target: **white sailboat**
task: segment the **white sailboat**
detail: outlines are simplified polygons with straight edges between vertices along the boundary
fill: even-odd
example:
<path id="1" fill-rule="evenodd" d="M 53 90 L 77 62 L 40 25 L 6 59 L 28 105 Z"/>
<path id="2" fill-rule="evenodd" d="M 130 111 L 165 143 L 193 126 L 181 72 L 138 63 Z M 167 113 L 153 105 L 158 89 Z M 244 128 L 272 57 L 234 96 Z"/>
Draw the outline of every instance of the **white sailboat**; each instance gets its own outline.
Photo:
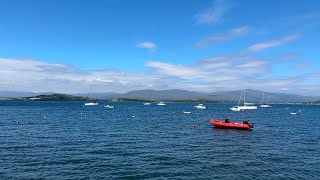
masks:
<path id="1" fill-rule="evenodd" d="M 85 106 L 96 106 L 100 104 L 94 100 L 93 101 L 90 97 L 90 89 L 88 94 L 89 102 L 84 103 Z"/>
<path id="2" fill-rule="evenodd" d="M 146 98 L 144 103 L 142 104 L 145 105 L 151 105 L 151 103 L 147 101 L 147 98 Z"/>
<path id="3" fill-rule="evenodd" d="M 237 106 L 234 106 L 230 108 L 232 111 L 244 111 L 240 108 L 238 107 L 240 107 L 240 103 L 243 93 L 243 91 L 242 91 L 239 99 L 238 104 Z"/>
<path id="4" fill-rule="evenodd" d="M 167 104 L 165 102 L 161 101 L 156 105 L 161 106 L 165 106 Z"/>
<path id="5" fill-rule="evenodd" d="M 161 97 L 160 95 L 160 100 L 158 104 L 156 105 L 161 106 L 165 106 L 167 104 L 165 102 L 161 101 Z"/>
<path id="6" fill-rule="evenodd" d="M 86 106 L 96 106 L 100 104 L 92 100 L 89 102 L 83 104 Z"/>
<path id="7" fill-rule="evenodd" d="M 273 106 L 269 105 L 269 95 L 268 98 L 267 103 L 263 103 L 264 99 L 264 91 L 263 94 L 260 107 L 263 108 L 270 108 Z"/>
<path id="8" fill-rule="evenodd" d="M 237 106 L 234 106 L 230 108 L 233 111 L 237 111 L 252 110 L 256 110 L 257 108 L 257 106 L 254 106 L 254 103 L 250 103 L 246 102 L 245 97 L 245 90 L 243 90 L 240 96 L 239 101 Z M 241 103 L 242 94 L 244 97 L 244 105 L 242 106 L 240 106 L 240 101 Z"/>

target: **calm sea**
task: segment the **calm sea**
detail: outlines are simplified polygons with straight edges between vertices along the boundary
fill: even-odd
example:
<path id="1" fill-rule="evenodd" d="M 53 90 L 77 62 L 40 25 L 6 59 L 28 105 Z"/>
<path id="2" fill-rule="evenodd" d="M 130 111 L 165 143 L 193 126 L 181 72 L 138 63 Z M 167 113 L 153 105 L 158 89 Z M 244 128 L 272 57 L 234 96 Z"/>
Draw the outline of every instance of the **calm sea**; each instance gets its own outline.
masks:
<path id="1" fill-rule="evenodd" d="M 0 179 L 79 179 L 83 178 L 98 179 L 320 179 L 320 106 L 310 105 L 274 105 L 269 109 L 259 109 L 255 111 L 233 112 L 227 108 L 233 105 L 205 104 L 210 109 L 204 110 L 193 109 L 194 103 L 167 103 L 167 106 L 144 106 L 140 103 L 112 103 L 100 102 L 100 106 L 88 107 L 83 107 L 83 102 L 26 102 L 0 101 Z M 212 128 L 209 123 L 212 118 L 218 119 L 247 120 L 254 124 L 254 129 L 250 131 L 233 130 Z M 105 104 L 115 105 L 116 109 L 104 109 Z M 289 113 L 301 110 L 300 115 L 294 116 Z M 192 115 L 183 114 L 183 110 L 192 111 Z M 20 121 L 20 125 L 16 125 L 16 121 Z"/>

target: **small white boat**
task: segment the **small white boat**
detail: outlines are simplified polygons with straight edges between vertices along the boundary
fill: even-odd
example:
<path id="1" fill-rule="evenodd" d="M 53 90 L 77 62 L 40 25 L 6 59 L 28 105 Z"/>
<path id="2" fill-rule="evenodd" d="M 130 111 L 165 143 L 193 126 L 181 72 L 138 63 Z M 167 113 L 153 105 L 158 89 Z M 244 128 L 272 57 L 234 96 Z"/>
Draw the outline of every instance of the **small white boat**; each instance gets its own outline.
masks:
<path id="1" fill-rule="evenodd" d="M 292 112 L 289 114 L 294 115 L 299 115 L 299 113 L 297 112 Z"/>
<path id="2" fill-rule="evenodd" d="M 192 114 L 192 112 L 190 111 L 183 111 L 184 114 Z"/>
<path id="3" fill-rule="evenodd" d="M 271 108 L 272 106 L 267 104 L 263 104 L 259 106 L 262 108 Z"/>
<path id="4" fill-rule="evenodd" d="M 83 105 L 88 106 L 95 106 L 99 105 L 99 103 L 92 101 L 86 103 Z"/>
<path id="5" fill-rule="evenodd" d="M 103 107 L 107 108 L 112 109 L 116 107 L 111 105 L 107 105 Z"/>
<path id="6" fill-rule="evenodd" d="M 207 109 L 207 107 L 202 104 L 199 104 L 193 107 L 197 108 L 195 109 Z"/>
<path id="7" fill-rule="evenodd" d="M 167 104 L 165 102 L 161 101 L 156 105 L 161 106 L 165 106 Z"/>

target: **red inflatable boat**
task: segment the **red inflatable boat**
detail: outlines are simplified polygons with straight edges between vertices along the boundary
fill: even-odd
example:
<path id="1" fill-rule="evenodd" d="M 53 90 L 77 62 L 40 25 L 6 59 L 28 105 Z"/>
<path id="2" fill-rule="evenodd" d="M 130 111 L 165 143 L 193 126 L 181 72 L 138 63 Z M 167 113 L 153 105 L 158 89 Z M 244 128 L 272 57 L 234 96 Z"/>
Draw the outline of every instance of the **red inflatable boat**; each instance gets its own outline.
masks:
<path id="1" fill-rule="evenodd" d="M 253 128 L 253 125 L 249 124 L 247 121 L 239 122 L 231 122 L 228 120 L 221 121 L 219 120 L 213 120 L 215 119 L 211 120 L 211 124 L 215 127 L 220 128 L 239 129 L 241 129 L 245 130 Z"/>

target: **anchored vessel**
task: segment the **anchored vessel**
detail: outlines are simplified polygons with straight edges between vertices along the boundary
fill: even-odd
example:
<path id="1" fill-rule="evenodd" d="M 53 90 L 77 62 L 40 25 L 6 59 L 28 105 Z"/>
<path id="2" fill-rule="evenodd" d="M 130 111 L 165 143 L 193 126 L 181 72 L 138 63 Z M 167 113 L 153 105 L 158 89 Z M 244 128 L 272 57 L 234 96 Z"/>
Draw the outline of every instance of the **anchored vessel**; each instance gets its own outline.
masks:
<path id="1" fill-rule="evenodd" d="M 245 97 L 245 90 L 243 90 L 240 96 L 239 101 L 237 106 L 234 106 L 230 108 L 233 111 L 237 111 L 252 110 L 256 110 L 257 108 L 257 106 L 254 106 L 254 103 L 250 103 L 246 102 Z M 243 106 L 240 106 L 240 101 L 241 103 L 242 94 L 244 97 L 244 102 Z"/>
<path id="2" fill-rule="evenodd" d="M 212 119 L 211 122 L 212 125 L 217 128 L 221 128 L 234 129 L 238 129 L 247 130 L 253 128 L 253 125 L 249 124 L 248 121 L 238 122 L 231 122 L 227 119 L 223 121 L 217 120 Z"/>

